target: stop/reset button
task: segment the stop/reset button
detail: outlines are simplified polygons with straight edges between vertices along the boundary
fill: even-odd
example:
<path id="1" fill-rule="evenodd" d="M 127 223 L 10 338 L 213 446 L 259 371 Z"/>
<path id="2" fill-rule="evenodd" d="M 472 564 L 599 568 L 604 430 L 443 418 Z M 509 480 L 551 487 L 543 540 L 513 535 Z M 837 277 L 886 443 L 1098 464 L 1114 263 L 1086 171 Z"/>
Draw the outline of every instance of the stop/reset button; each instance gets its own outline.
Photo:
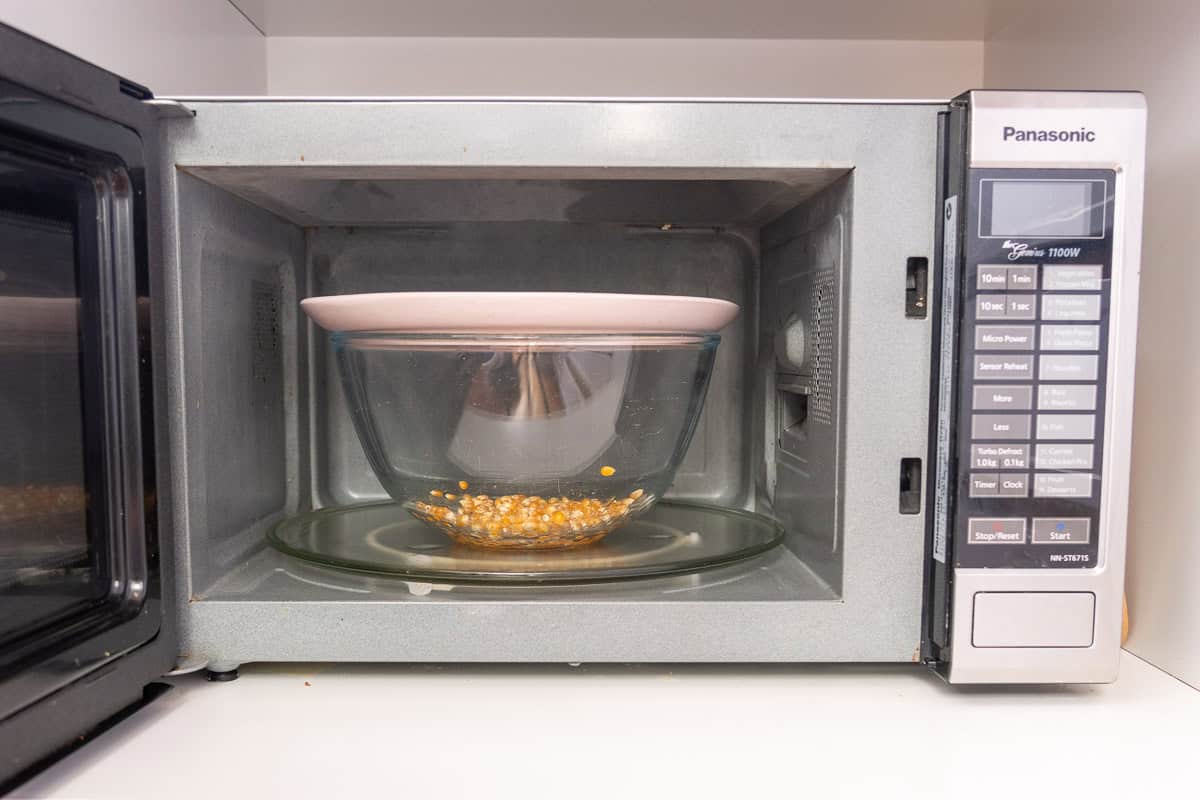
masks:
<path id="1" fill-rule="evenodd" d="M 979 592 L 974 595 L 972 645 L 977 648 L 1003 647 L 1090 647 L 1094 639 L 1095 595 L 1090 592 Z"/>

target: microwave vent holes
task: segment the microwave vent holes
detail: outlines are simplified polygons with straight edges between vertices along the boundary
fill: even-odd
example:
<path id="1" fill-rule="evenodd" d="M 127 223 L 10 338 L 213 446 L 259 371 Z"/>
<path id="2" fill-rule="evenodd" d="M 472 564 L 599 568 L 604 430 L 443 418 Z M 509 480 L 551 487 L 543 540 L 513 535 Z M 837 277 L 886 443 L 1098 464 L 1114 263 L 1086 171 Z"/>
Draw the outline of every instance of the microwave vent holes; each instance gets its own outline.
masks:
<path id="1" fill-rule="evenodd" d="M 807 339 L 810 352 L 807 362 L 811 368 L 812 395 L 808 407 L 809 418 L 825 424 L 833 425 L 833 377 L 835 338 L 837 326 L 836 313 L 836 274 L 831 271 L 821 271 L 813 282 L 811 309 L 811 322 Z"/>

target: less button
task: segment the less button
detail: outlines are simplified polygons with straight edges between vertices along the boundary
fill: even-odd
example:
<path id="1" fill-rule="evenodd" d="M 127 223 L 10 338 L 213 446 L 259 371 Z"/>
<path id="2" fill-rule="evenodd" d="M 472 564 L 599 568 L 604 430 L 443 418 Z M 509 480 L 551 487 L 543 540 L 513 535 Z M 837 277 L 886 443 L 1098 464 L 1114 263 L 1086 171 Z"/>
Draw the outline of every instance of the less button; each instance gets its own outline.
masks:
<path id="1" fill-rule="evenodd" d="M 972 439 L 986 439 L 1019 440 L 1029 438 L 1031 427 L 1030 415 L 1024 414 L 972 414 Z"/>

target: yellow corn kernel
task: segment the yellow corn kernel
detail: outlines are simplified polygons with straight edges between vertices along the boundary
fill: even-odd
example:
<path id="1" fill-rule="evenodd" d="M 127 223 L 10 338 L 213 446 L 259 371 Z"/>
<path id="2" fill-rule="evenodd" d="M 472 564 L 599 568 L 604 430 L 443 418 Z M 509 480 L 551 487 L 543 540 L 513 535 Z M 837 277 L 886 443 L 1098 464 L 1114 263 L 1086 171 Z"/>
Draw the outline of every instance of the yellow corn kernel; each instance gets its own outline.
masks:
<path id="1" fill-rule="evenodd" d="M 616 472 L 615 468 L 611 466 L 605 465 L 600 468 L 600 472 L 602 476 L 609 477 L 613 476 Z"/>
<path id="2" fill-rule="evenodd" d="M 465 490 L 469 488 L 468 482 L 464 480 L 460 480 L 458 483 L 460 490 Z"/>
<path id="3" fill-rule="evenodd" d="M 442 497 L 444 493 L 440 490 L 435 489 L 430 491 L 430 495 L 436 497 Z"/>

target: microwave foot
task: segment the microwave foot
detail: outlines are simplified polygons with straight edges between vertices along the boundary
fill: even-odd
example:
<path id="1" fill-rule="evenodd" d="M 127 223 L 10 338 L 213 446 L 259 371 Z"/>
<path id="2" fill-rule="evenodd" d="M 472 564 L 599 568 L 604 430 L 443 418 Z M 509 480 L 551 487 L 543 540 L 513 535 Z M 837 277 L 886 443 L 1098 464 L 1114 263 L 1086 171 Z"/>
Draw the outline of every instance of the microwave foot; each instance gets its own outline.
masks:
<path id="1" fill-rule="evenodd" d="M 239 677 L 238 664 L 223 664 L 217 663 L 208 665 L 206 672 L 206 679 L 211 682 L 227 682 L 235 680 Z"/>

